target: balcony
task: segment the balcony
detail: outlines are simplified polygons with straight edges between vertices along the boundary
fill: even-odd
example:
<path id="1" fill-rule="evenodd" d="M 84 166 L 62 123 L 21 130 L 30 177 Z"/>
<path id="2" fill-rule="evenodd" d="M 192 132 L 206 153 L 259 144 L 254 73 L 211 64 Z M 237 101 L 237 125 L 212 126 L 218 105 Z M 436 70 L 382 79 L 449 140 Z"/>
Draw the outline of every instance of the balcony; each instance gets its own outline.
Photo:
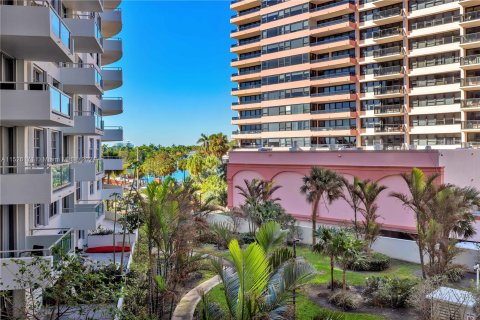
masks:
<path id="1" fill-rule="evenodd" d="M 373 51 L 373 59 L 378 62 L 392 60 L 394 60 L 402 58 L 405 54 L 403 47 L 390 47 L 386 48 Z"/>
<path id="2" fill-rule="evenodd" d="M 71 228 L 75 230 L 93 230 L 97 228 L 98 219 L 104 215 L 104 210 L 103 203 L 99 200 L 95 200 L 88 203 L 75 204 L 73 208 L 64 208 L 60 216 L 60 224 L 62 228 Z"/>
<path id="3" fill-rule="evenodd" d="M 14 4 L 29 4 L 25 6 L 21 5 L 0 5 L 0 39 L 2 51 L 7 52 L 17 59 L 52 62 L 73 62 L 74 58 L 73 51 L 73 40 L 69 29 L 54 9 L 50 6 L 48 1 L 41 1 L 13 1 Z"/>
<path id="4" fill-rule="evenodd" d="M 2 190 L 0 198 L 0 204 L 21 204 L 50 203 L 59 200 L 75 191 L 74 181 L 74 172 L 69 163 L 53 164 L 41 166 L 20 164 L 0 167 L 0 189 Z"/>
<path id="5" fill-rule="evenodd" d="M 438 137 L 436 138 L 415 138 L 411 139 L 412 143 L 416 146 L 422 147 L 431 146 L 433 147 L 438 146 L 451 146 L 456 147 L 461 145 L 462 143 L 460 138 L 448 137 Z"/>
<path id="6" fill-rule="evenodd" d="M 480 68 L 480 55 L 476 54 L 478 55 L 472 55 L 464 57 L 461 58 L 460 63 L 462 69 L 469 70 L 476 69 Z"/>
<path id="7" fill-rule="evenodd" d="M 59 262 L 63 254 L 69 254 L 73 252 L 75 245 L 75 234 L 72 229 L 55 228 L 57 229 L 37 229 L 31 230 L 31 235 L 25 237 L 25 249 L 21 250 L 4 251 L 0 251 L 0 273 L 2 277 L 0 284 L 0 290 L 14 290 L 25 289 L 35 286 L 44 286 L 49 284 L 53 278 L 54 265 Z M 52 279 L 48 274 L 50 269 L 52 273 Z M 48 280 L 44 281 L 45 277 Z"/>
<path id="8" fill-rule="evenodd" d="M 104 9 L 104 5 L 106 10 L 106 2 L 111 1 L 113 0 L 105 0 L 107 1 L 101 0 L 83 0 L 79 1 L 75 0 L 66 0 L 68 1 L 63 1 L 62 3 L 65 7 L 74 11 L 91 12 L 102 12 Z"/>
<path id="9" fill-rule="evenodd" d="M 0 82 L 0 125 L 17 126 L 37 126 L 56 127 L 73 126 L 71 98 L 56 88 L 46 83 L 28 83 L 6 82 Z"/>
<path id="10" fill-rule="evenodd" d="M 104 166 L 104 170 L 107 171 L 123 171 L 124 169 L 124 159 L 119 157 L 104 157 L 103 160 Z"/>
<path id="11" fill-rule="evenodd" d="M 384 43 L 402 40 L 404 36 L 404 32 L 402 27 L 394 27 L 396 28 L 391 28 L 377 31 L 373 32 L 373 38 L 374 42 L 379 43 Z"/>
<path id="12" fill-rule="evenodd" d="M 394 85 L 392 86 L 388 86 L 384 87 L 374 88 L 374 95 L 377 96 L 400 96 L 404 95 L 405 91 L 405 89 L 403 85 Z"/>
<path id="13" fill-rule="evenodd" d="M 406 131 L 405 125 L 403 124 L 375 124 L 374 127 L 374 132 L 377 133 L 402 133 Z"/>
<path id="14" fill-rule="evenodd" d="M 328 2 L 325 4 L 321 4 L 314 8 L 310 8 L 311 18 L 323 17 L 321 18 L 326 19 L 336 16 L 344 15 L 355 12 L 355 1 L 351 0 L 340 0 L 333 2 Z"/>
<path id="15" fill-rule="evenodd" d="M 462 100 L 461 104 L 461 108 L 465 110 L 466 111 L 480 111 L 480 98 L 472 98 L 468 99 Z"/>
<path id="16" fill-rule="evenodd" d="M 237 135 L 254 134 L 258 134 L 262 133 L 262 130 L 242 130 L 244 131 L 234 130 L 236 131 L 232 131 L 232 135 Z"/>
<path id="17" fill-rule="evenodd" d="M 309 128 L 312 131 L 317 131 L 315 132 L 322 131 L 343 131 L 348 130 L 348 131 L 352 130 L 356 130 L 356 127 L 354 126 L 340 126 L 322 127 L 317 127 L 313 126 Z"/>
<path id="18" fill-rule="evenodd" d="M 397 22 L 402 21 L 404 13 L 403 9 L 400 7 L 395 7 L 390 9 L 378 11 L 373 14 L 373 23 L 378 25 L 380 24 L 384 24 Z"/>
<path id="19" fill-rule="evenodd" d="M 102 39 L 100 31 L 99 24 L 98 20 L 95 15 L 75 15 L 64 19 L 65 23 L 69 28 L 71 32 L 71 37 L 73 38 L 75 46 L 75 52 L 88 53 L 103 53 L 102 44 Z M 79 2 L 77 1 L 65 1 L 68 2 Z"/>
<path id="20" fill-rule="evenodd" d="M 60 63 L 59 73 L 63 89 L 67 92 L 75 94 L 80 94 L 99 95 L 103 94 L 103 85 L 102 76 L 95 66 L 96 65 L 81 63 L 82 64 L 74 63 Z"/>
<path id="21" fill-rule="evenodd" d="M 466 131 L 470 131 L 479 132 L 480 130 L 480 120 L 465 120 L 467 121 L 462 121 L 462 130 Z"/>
<path id="22" fill-rule="evenodd" d="M 102 97 L 101 104 L 102 112 L 103 116 L 108 116 L 117 115 L 123 113 L 123 99 L 120 97 Z"/>
<path id="23" fill-rule="evenodd" d="M 109 39 L 104 39 L 103 42 L 103 48 L 104 52 L 103 52 L 101 61 L 102 65 L 102 66 L 110 64 L 119 61 L 122 57 L 123 55 L 122 40 L 118 38 L 111 38 Z"/>
<path id="24" fill-rule="evenodd" d="M 405 109 L 403 105 L 386 105 L 382 106 L 375 106 L 374 109 L 374 114 L 377 116 L 386 116 L 399 115 L 404 113 Z"/>
<path id="25" fill-rule="evenodd" d="M 85 181 L 93 181 L 103 177 L 104 173 L 104 163 L 102 159 L 82 159 L 76 163 L 72 163 L 71 167 L 75 170 L 75 178 L 76 182 Z"/>
<path id="26" fill-rule="evenodd" d="M 465 28 L 468 28 L 480 26 L 480 11 L 472 11 L 474 12 L 470 12 L 463 14 L 461 20 L 460 25 Z"/>
<path id="27" fill-rule="evenodd" d="M 76 112 L 73 119 L 74 121 L 74 126 L 62 130 L 65 136 L 72 135 L 102 135 L 104 130 L 104 125 L 103 120 L 101 116 L 95 112 L 87 111 L 83 111 L 81 112 Z"/>
<path id="28" fill-rule="evenodd" d="M 461 42 L 460 46 L 466 49 L 477 48 L 475 47 L 480 47 L 480 32 L 475 32 L 477 33 L 472 33 L 465 35 L 461 38 Z"/>
<path id="29" fill-rule="evenodd" d="M 396 78 L 403 77 L 404 71 L 404 67 L 402 66 L 399 65 L 395 66 L 385 67 L 379 68 L 374 70 L 374 77 L 378 79 L 391 79 Z"/>
<path id="30" fill-rule="evenodd" d="M 104 135 L 100 139 L 104 142 L 112 142 L 123 141 L 123 128 L 119 126 L 105 126 L 104 129 Z"/>
<path id="31" fill-rule="evenodd" d="M 122 29 L 122 16 L 121 11 L 118 7 L 117 9 L 100 13 L 101 23 L 101 33 L 103 38 L 110 38 L 118 34 Z"/>
<path id="32" fill-rule="evenodd" d="M 123 197 L 123 192 L 124 190 L 122 185 L 103 184 L 102 189 L 102 200 L 114 200 L 114 199 Z"/>
<path id="33" fill-rule="evenodd" d="M 123 85 L 123 73 L 121 68 L 117 67 L 103 67 L 101 71 L 101 74 L 103 82 L 103 89 L 106 90 L 110 90 L 118 88 Z"/>
<path id="34" fill-rule="evenodd" d="M 480 76 L 476 76 L 472 77 L 468 77 L 463 79 L 461 79 L 461 88 L 466 91 L 475 90 L 476 90 L 480 89 Z"/>

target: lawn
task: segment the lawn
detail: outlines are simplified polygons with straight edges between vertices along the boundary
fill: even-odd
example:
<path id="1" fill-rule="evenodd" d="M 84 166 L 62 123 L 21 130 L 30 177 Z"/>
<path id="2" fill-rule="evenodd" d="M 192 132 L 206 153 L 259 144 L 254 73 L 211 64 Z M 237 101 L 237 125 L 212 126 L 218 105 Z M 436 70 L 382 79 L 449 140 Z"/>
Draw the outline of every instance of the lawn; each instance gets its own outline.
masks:
<path id="1" fill-rule="evenodd" d="M 347 282 L 352 285 L 363 285 L 366 278 L 372 275 L 379 276 L 387 276 L 405 278 L 414 278 L 416 272 L 420 271 L 420 265 L 396 260 L 392 260 L 391 267 L 385 271 L 379 272 L 355 272 L 347 271 Z M 311 283 L 317 284 L 328 283 L 330 278 L 330 260 L 326 257 L 320 255 L 311 251 L 310 247 L 305 246 L 297 247 L 297 256 L 303 257 L 314 266 L 317 270 L 321 272 Z M 334 278 L 341 280 L 342 271 L 339 267 L 335 267 L 334 272 Z"/>

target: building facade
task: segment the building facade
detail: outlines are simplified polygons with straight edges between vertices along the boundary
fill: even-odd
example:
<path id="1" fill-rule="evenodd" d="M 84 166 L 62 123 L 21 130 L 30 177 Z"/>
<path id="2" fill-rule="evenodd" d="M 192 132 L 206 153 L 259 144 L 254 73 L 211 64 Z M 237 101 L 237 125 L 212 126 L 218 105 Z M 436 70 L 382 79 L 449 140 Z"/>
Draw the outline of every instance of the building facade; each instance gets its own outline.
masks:
<path id="1" fill-rule="evenodd" d="M 34 0 L 0 0 L 0 246 L 0 290 L 9 290 L 15 301 L 21 303 L 26 291 L 12 278 L 16 267 L 15 259 L 28 261 L 34 256 L 42 256 L 52 263 L 56 258 L 54 250 L 60 246 L 69 253 L 86 245 L 87 232 L 97 228 L 104 216 L 104 202 L 116 192 L 122 194 L 122 187 L 103 185 L 104 170 L 123 170 L 122 159 L 102 159 L 102 142 L 123 140 L 123 128 L 104 126 L 104 117 L 123 113 L 123 102 L 121 98 L 108 96 L 107 91 L 120 87 L 123 81 L 121 68 L 108 66 L 122 58 L 122 40 L 114 37 L 122 30 L 122 16 L 118 0 Z M 6 302 L 0 300 L 0 314 L 8 314 Z"/>
<path id="2" fill-rule="evenodd" d="M 230 19 L 235 28 L 230 35 L 235 41 L 230 51 L 237 56 L 230 65 L 239 71 L 231 76 L 236 85 L 231 94 L 238 99 L 231 108 L 239 114 L 231 120 L 239 128 L 232 135 L 241 147 L 307 147 L 316 148 L 361 147 L 368 150 L 480 147 L 480 1 L 474 0 L 236 0 L 230 6 L 237 13 Z"/>

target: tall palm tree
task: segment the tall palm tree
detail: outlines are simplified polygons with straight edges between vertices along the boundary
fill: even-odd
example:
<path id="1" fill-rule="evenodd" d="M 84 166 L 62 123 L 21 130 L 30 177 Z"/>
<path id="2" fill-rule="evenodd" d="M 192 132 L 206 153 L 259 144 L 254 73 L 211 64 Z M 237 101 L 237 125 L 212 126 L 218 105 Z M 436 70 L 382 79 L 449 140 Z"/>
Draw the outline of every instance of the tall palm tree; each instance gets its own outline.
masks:
<path id="1" fill-rule="evenodd" d="M 335 172 L 326 168 L 313 167 L 311 170 L 309 175 L 303 177 L 303 184 L 300 189 L 301 193 L 306 195 L 307 201 L 312 204 L 312 245 L 316 245 L 316 236 L 315 231 L 317 228 L 317 218 L 320 201 L 323 199 L 325 203 L 330 204 L 341 196 L 343 192 L 342 178 Z"/>
<path id="2" fill-rule="evenodd" d="M 400 200 L 404 206 L 410 209 L 415 213 L 416 221 L 417 241 L 419 252 L 419 256 L 422 269 L 422 276 L 425 280 L 426 276 L 424 258 L 424 254 L 425 248 L 424 239 L 426 235 L 426 231 L 428 219 L 426 213 L 427 205 L 436 195 L 435 181 L 439 176 L 439 174 L 433 174 L 428 177 L 426 177 L 422 170 L 418 168 L 413 168 L 409 175 L 404 173 L 401 176 L 407 185 L 409 190 L 409 194 L 406 194 L 395 192 L 390 193 L 391 196 Z"/>
<path id="3" fill-rule="evenodd" d="M 213 134 L 209 137 L 208 152 L 208 153 L 220 159 L 228 152 L 229 148 L 229 143 L 228 139 L 226 135 L 222 133 L 215 133 L 217 134 Z"/>
<path id="4" fill-rule="evenodd" d="M 318 239 L 318 243 L 313 246 L 313 251 L 317 252 L 329 257 L 330 261 L 330 285 L 331 291 L 334 291 L 334 271 L 335 259 L 339 254 L 341 250 L 340 245 L 341 244 L 338 240 L 340 231 L 342 230 L 338 229 L 329 227 L 321 227 L 314 231 L 313 231 Z"/>
<path id="5" fill-rule="evenodd" d="M 358 196 L 358 185 L 360 181 L 359 177 L 354 177 L 353 183 L 350 183 L 347 179 L 343 178 L 342 182 L 347 193 L 342 193 L 341 197 L 347 202 L 354 212 L 354 228 L 356 237 L 358 238 L 358 219 L 357 215 L 361 204 L 361 200 Z"/>
<path id="6" fill-rule="evenodd" d="M 276 202 L 280 200 L 280 198 L 273 198 L 273 193 L 282 187 L 280 185 L 275 185 L 273 181 L 261 180 L 255 178 L 251 180 L 245 179 L 244 180 L 245 187 L 239 186 L 235 186 L 241 196 L 245 198 L 246 202 L 254 203 L 258 203 L 268 201 Z"/>
<path id="7" fill-rule="evenodd" d="M 364 247 L 364 242 L 353 235 L 349 232 L 339 232 L 337 237 L 333 240 L 339 243 L 335 246 L 339 248 L 337 259 L 342 267 L 342 288 L 345 292 L 346 288 L 346 272 L 348 267 L 352 262 L 356 260 L 361 253 Z"/>
<path id="8" fill-rule="evenodd" d="M 208 150 L 209 142 L 210 141 L 209 136 L 203 133 L 202 133 L 197 141 L 197 145 L 198 144 L 202 147 L 204 151 L 206 151 Z"/>
<path id="9" fill-rule="evenodd" d="M 368 245 L 368 249 L 370 249 L 377 237 L 380 231 L 380 226 L 377 222 L 378 216 L 377 212 L 378 206 L 376 202 L 379 194 L 388 188 L 375 182 L 371 181 L 367 179 L 368 180 L 360 181 L 358 183 L 358 188 L 356 192 L 358 197 L 363 205 L 364 206 L 359 209 L 363 217 L 362 226 L 364 234 L 364 239 Z"/>

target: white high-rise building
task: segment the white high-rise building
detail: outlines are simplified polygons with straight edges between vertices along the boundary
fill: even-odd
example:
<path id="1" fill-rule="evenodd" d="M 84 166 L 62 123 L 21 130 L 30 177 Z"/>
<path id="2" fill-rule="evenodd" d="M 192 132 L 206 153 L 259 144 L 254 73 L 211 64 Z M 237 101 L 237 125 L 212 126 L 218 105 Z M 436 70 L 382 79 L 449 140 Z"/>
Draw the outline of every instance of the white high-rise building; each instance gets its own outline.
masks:
<path id="1" fill-rule="evenodd" d="M 0 290 L 8 290 L 15 302 L 22 303 L 26 292 L 12 278 L 13 259 L 29 260 L 34 255 L 40 255 L 55 261 L 52 249 L 59 245 L 70 253 L 86 244 L 87 232 L 96 228 L 104 216 L 104 201 L 115 192 L 123 192 L 121 187 L 103 185 L 104 170 L 121 170 L 123 166 L 121 159 L 102 159 L 101 148 L 102 142 L 123 140 L 123 129 L 119 127 L 105 127 L 103 117 L 116 115 L 123 112 L 123 98 L 109 97 L 107 91 L 120 87 L 123 81 L 121 68 L 107 66 L 122 58 L 122 40 L 114 37 L 122 30 L 122 14 L 118 7 L 120 0 L 1 0 L 0 5 L 0 230 Z M 8 314 L 8 304 L 0 300 L 0 314 Z"/>

